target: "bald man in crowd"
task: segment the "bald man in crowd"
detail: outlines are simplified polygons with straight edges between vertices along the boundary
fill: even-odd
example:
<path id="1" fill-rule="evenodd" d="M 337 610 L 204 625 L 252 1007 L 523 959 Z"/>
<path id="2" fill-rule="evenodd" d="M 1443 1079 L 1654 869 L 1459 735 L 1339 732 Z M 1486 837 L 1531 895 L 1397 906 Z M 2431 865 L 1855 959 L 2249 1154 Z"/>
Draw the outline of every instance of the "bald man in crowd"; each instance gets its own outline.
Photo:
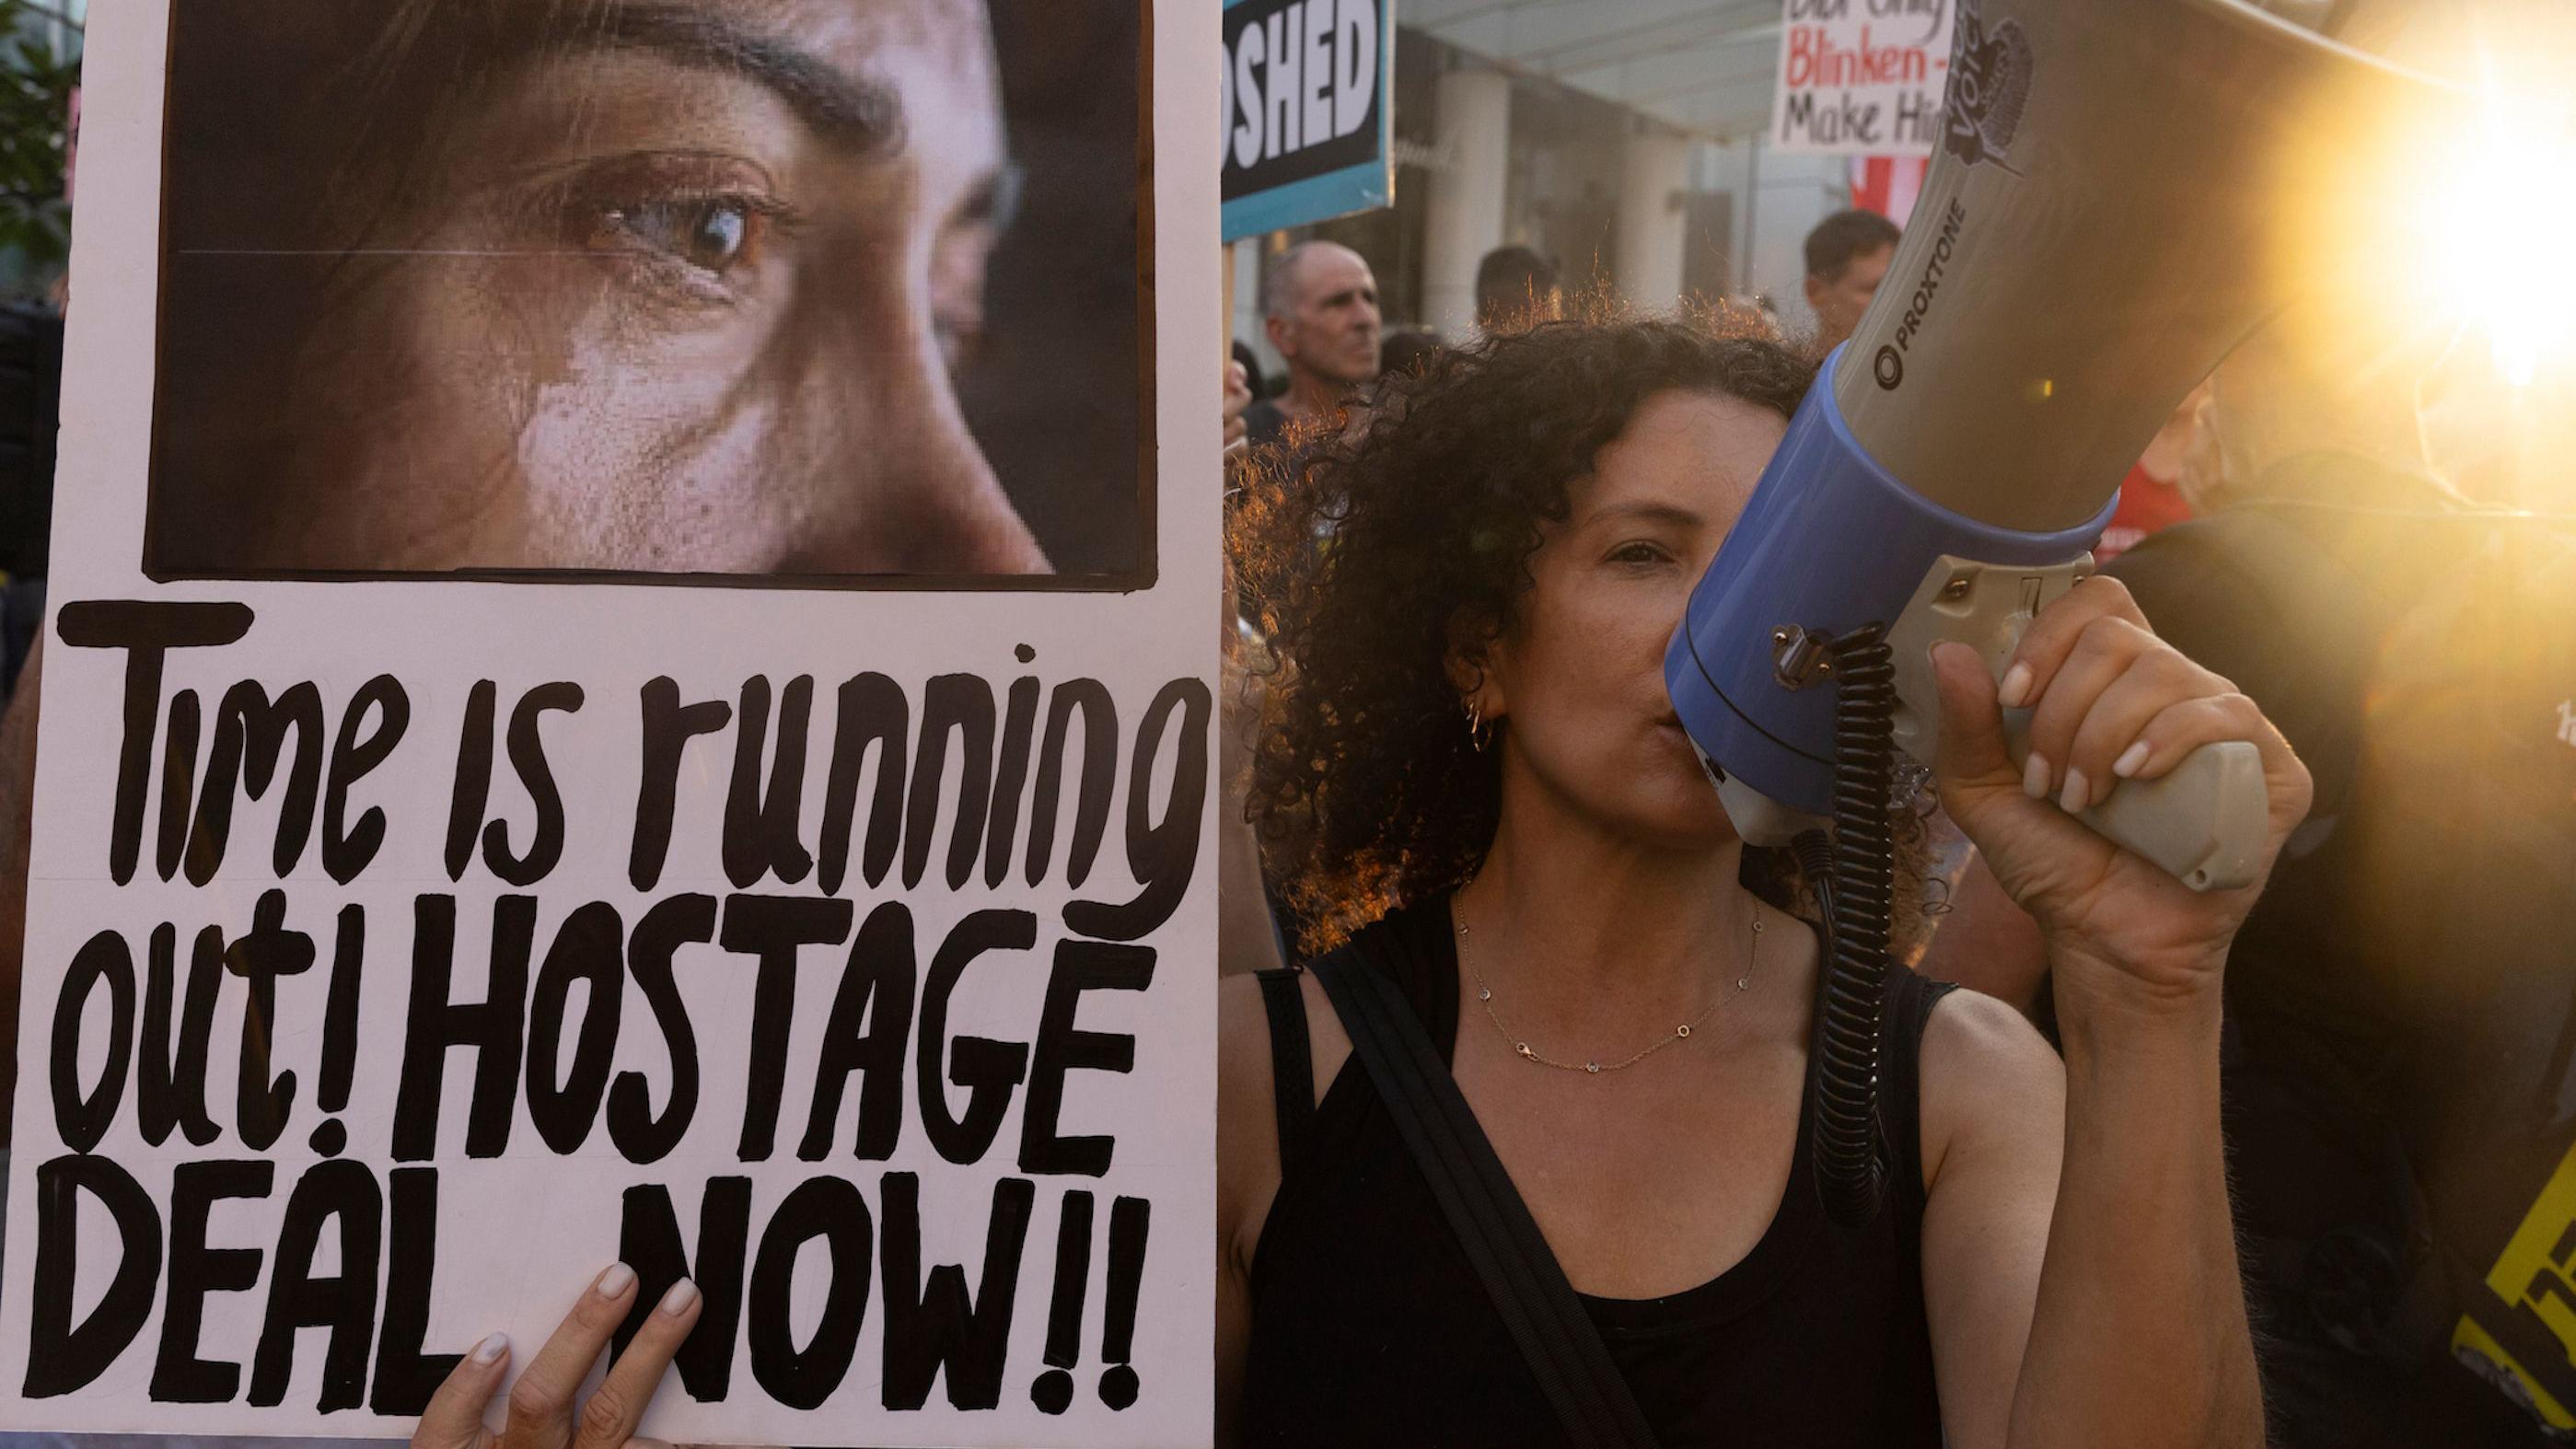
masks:
<path id="1" fill-rule="evenodd" d="M 1352 390 L 1376 377 L 1381 369 L 1381 320 L 1377 282 L 1367 262 L 1352 249 L 1327 241 L 1307 241 L 1287 249 L 1264 279 L 1261 294 L 1267 336 L 1289 366 L 1289 386 L 1280 397 L 1255 403 L 1244 414 L 1252 445 L 1273 443 L 1289 425 L 1332 415 L 1343 406 Z"/>

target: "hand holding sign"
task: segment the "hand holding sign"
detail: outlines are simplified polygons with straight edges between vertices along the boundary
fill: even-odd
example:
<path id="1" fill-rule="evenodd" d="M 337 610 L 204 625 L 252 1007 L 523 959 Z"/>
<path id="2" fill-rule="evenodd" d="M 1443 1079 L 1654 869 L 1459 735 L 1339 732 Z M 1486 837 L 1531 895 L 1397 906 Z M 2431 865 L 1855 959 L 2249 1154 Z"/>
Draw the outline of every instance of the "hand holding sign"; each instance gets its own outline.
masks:
<path id="1" fill-rule="evenodd" d="M 27 911 L 16 1147 L 0 1270 L 0 1427 L 115 1433 L 405 1435 L 441 1449 L 616 1449 L 642 1428 L 674 1440 L 834 1445 L 1190 1445 L 1209 1419 L 1205 1274 L 1169 1245 L 1211 1220 L 1213 752 L 1219 452 L 1180 319 L 1219 315 L 1213 249 L 1156 220 L 1208 209 L 1216 139 L 1186 102 L 1221 29 L 1214 9 L 819 0 L 786 17 L 705 0 L 507 21 L 435 0 L 383 0 L 304 25 L 255 0 L 136 0 L 94 25 L 85 54 L 94 194 L 84 200 L 83 358 L 71 371 Z M 542 493 L 591 522 L 656 476 L 624 443 L 742 411 L 684 446 L 770 483 L 698 499 L 658 562 L 554 548 L 523 506 Z M 1081 283 L 1080 327 L 1129 350 L 1082 375 L 1077 397 L 967 387 L 1040 321 L 1001 284 L 1013 256 Z M 1046 510 L 1127 560 L 1041 586 L 929 547 L 925 533 L 978 497 L 1005 533 Z M 473 215 L 544 235 L 425 234 L 403 214 L 464 215 L 398 183 L 409 157 L 463 149 L 544 203 Z M 361 332 L 447 368 L 367 371 L 376 402 L 461 445 L 427 454 L 327 399 L 357 375 L 295 361 Z M 1385 121 L 1387 46 L 1361 66 L 1371 3 L 1307 0 L 1296 36 L 1350 62 L 1355 124 Z M 451 309 L 370 311 L 323 282 L 368 257 L 371 297 L 466 287 L 501 309 L 474 313 L 534 348 L 459 346 Z M 1072 419 L 1099 457 L 1050 430 L 1023 472 L 972 437 L 980 398 Z M 187 309 L 255 289 L 266 365 L 191 352 Z M 238 169 L 311 179 L 295 219 L 230 202 Z M 457 552 L 392 554 L 407 504 L 444 508 Z M 617 355 L 559 410 L 508 379 Z M 813 476 L 874 522 L 757 502 Z M 279 106 L 240 105 L 259 74 L 343 76 Z M 865 470 L 793 437 L 789 411 L 836 436 L 864 430 Z M 333 438 L 403 462 L 407 482 L 383 494 Z M 231 427 L 281 458 L 235 472 Z M 600 102 L 626 133 L 550 122 Z M 364 585 L 322 588 L 271 545 Z M 881 536 L 903 556 L 849 563 Z"/>
<path id="2" fill-rule="evenodd" d="M 603 1271 L 528 1366 L 510 1393 L 505 1424 L 497 1435 L 485 1425 L 485 1410 L 506 1374 L 510 1345 L 505 1335 L 493 1334 L 462 1360 L 431 1399 L 411 1439 L 412 1449 L 618 1449 L 632 1441 L 645 1409 L 699 1315 L 703 1302 L 693 1283 L 684 1279 L 666 1292 L 576 1417 L 574 1406 L 580 1385 L 634 1305 L 638 1279 L 622 1261 Z"/>

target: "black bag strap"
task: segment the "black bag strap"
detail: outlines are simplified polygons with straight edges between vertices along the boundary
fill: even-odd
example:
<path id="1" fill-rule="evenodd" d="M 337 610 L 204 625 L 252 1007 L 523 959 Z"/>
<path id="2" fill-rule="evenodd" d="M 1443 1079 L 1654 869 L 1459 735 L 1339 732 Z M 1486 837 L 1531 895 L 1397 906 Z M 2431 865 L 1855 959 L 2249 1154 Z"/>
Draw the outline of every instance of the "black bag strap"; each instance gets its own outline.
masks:
<path id="1" fill-rule="evenodd" d="M 1311 967 L 1324 986 L 1362 1063 L 1472 1265 L 1576 1449 L 1652 1449 L 1656 1441 L 1633 1395 L 1433 1044 L 1387 971 L 1373 968 L 1373 953 L 1396 949 L 1384 929 L 1373 929 Z"/>
<path id="2" fill-rule="evenodd" d="M 1281 1171 L 1284 1178 L 1302 1156 L 1315 1112 L 1310 1040 L 1298 968 L 1284 967 L 1255 972 L 1263 996 L 1271 1046 L 1275 1117 Z"/>

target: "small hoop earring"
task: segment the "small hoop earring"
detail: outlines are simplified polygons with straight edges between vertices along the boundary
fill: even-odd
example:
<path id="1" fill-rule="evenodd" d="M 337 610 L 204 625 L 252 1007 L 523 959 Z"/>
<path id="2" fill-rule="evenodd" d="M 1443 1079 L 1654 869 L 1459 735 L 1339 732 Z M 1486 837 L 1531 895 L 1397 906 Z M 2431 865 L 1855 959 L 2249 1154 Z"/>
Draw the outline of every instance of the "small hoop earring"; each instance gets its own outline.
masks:
<path id="1" fill-rule="evenodd" d="M 1491 745 L 1493 732 L 1482 716 L 1480 706 L 1471 700 L 1467 706 L 1470 738 L 1473 749 L 1479 753 L 1485 752 Z"/>

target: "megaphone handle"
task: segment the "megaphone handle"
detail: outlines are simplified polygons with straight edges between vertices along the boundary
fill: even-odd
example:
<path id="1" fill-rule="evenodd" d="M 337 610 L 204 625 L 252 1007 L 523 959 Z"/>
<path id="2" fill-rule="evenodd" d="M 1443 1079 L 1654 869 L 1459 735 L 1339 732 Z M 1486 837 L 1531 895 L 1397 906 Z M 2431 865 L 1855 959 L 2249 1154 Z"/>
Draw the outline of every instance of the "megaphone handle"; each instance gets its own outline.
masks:
<path id="1" fill-rule="evenodd" d="M 2259 751 L 2251 742 L 2231 741 L 2196 747 L 2175 769 L 2155 780 L 2121 780 L 2108 799 L 2077 813 L 2077 818 L 2097 833 L 2169 872 L 2196 890 L 2239 889 L 2254 883 L 2268 823 L 2268 801 Z M 2016 766 L 2028 757 L 2030 710 L 2004 711 L 2008 749 Z"/>

